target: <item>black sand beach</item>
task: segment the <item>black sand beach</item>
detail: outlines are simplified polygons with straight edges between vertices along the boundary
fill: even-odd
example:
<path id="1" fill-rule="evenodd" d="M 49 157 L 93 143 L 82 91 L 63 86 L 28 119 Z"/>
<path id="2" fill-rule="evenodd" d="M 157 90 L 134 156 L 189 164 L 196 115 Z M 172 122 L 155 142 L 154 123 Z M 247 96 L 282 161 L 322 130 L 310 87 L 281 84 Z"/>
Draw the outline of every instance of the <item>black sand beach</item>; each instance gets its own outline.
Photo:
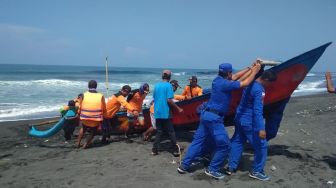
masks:
<path id="1" fill-rule="evenodd" d="M 292 98 L 287 106 L 280 130 L 276 138 L 270 141 L 267 164 L 264 171 L 273 178 L 268 182 L 261 182 L 248 177 L 248 171 L 253 158 L 253 153 L 248 148 L 245 152 L 237 173 L 233 176 L 228 176 L 221 180 L 216 180 L 206 176 L 200 163 L 200 169 L 191 174 L 183 175 L 178 174 L 176 170 L 180 159 L 173 156 L 168 151 L 161 151 L 158 156 L 150 156 L 152 142 L 144 142 L 139 135 L 133 135 L 130 141 L 116 135 L 113 142 L 107 145 L 99 145 L 99 136 L 96 137 L 93 147 L 85 150 L 73 148 L 74 140 L 65 143 L 61 132 L 51 138 L 45 139 L 32 138 L 28 136 L 28 124 L 35 121 L 28 121 L 6 122 L 0 123 L 0 187 L 92 187 L 193 187 L 283 187 L 331 187 L 328 181 L 336 181 L 336 149 L 335 145 L 336 125 L 335 119 L 336 111 L 336 96 L 331 94 L 324 94 L 311 96 Z M 192 132 L 178 132 L 179 142 L 186 149 L 192 139 Z M 233 127 L 226 128 L 232 136 Z"/>

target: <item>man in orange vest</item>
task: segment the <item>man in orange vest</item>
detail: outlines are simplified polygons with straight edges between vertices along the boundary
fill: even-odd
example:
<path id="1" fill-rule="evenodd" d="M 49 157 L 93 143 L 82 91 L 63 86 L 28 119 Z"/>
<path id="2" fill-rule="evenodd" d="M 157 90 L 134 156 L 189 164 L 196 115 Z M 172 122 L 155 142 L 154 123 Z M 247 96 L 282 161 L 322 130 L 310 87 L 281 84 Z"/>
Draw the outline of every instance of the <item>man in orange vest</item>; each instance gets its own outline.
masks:
<path id="1" fill-rule="evenodd" d="M 80 147 L 81 141 L 84 135 L 87 131 L 91 133 L 87 141 L 83 146 L 83 149 L 86 149 L 92 141 L 94 137 L 97 133 L 98 128 L 101 124 L 103 120 L 103 115 L 105 112 L 105 100 L 103 94 L 97 92 L 96 90 L 97 86 L 97 82 L 94 80 L 90 80 L 88 84 L 89 91 L 88 89 L 88 91 L 84 93 L 82 101 L 80 105 L 80 122 L 82 126 L 80 130 L 78 139 L 77 143 L 77 147 Z"/>
<path id="2" fill-rule="evenodd" d="M 180 85 L 179 85 L 177 80 L 171 80 L 170 82 L 173 88 L 174 93 L 175 93 L 178 88 L 181 88 Z M 186 98 L 185 96 L 181 95 L 174 94 L 174 98 L 174 100 L 179 101 L 185 100 Z"/>
<path id="3" fill-rule="evenodd" d="M 133 107 L 133 109 L 139 112 L 139 117 L 134 117 L 134 116 L 132 112 L 133 111 L 127 110 L 127 115 L 130 123 L 137 125 L 139 125 L 143 126 L 144 124 L 144 119 L 142 113 L 142 108 L 143 102 L 149 92 L 149 85 L 146 83 L 145 83 L 141 85 L 139 89 L 132 90 L 128 96 L 127 98 L 127 102 Z"/>
<path id="4" fill-rule="evenodd" d="M 126 107 L 126 109 L 136 117 L 138 117 L 139 113 L 135 108 L 134 108 L 127 102 L 125 97 L 127 97 L 131 91 L 131 87 L 128 85 L 126 85 L 122 87 L 122 88 L 119 92 L 113 95 L 112 96 L 108 101 L 106 105 L 106 114 L 104 114 L 103 133 L 102 143 L 108 143 L 107 138 L 111 137 L 110 136 L 110 131 L 111 125 L 113 125 L 117 121 L 116 117 L 117 118 L 116 114 L 120 109 L 121 106 Z"/>
<path id="5" fill-rule="evenodd" d="M 201 96 L 203 94 L 203 90 L 202 89 L 197 83 L 197 77 L 195 76 L 193 76 L 189 79 L 190 83 L 190 84 L 186 86 L 184 90 L 181 95 L 185 97 L 185 99 L 190 99 L 194 97 Z"/>

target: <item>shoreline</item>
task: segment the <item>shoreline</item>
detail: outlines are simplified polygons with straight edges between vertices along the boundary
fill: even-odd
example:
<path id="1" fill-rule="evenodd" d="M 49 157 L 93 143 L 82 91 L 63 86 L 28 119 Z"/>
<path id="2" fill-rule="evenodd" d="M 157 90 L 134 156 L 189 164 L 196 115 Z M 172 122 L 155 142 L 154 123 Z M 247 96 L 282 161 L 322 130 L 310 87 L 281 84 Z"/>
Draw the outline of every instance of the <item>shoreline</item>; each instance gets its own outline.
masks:
<path id="1" fill-rule="evenodd" d="M 23 124 L 27 124 L 28 121 L 28 124 L 38 123 L 40 121 L 45 121 L 54 120 L 60 117 L 58 116 L 54 116 L 52 117 L 44 117 L 29 119 L 23 119 L 13 120 L 9 120 L 1 121 L 0 119 L 0 127 L 1 125 L 10 124 L 16 124 L 22 122 Z M 292 96 L 291 99 L 300 98 L 304 98 L 309 97 L 307 98 L 314 97 L 318 97 L 323 96 L 326 94 L 324 93 L 315 93 L 313 94 L 297 96 Z"/>
<path id="2" fill-rule="evenodd" d="M 69 143 L 65 143 L 62 130 L 54 136 L 46 139 L 33 138 L 28 136 L 28 124 L 34 123 L 38 120 L 31 120 L 7 122 L 0 122 L 1 129 L 0 134 L 0 187 L 188 187 L 192 188 L 201 187 L 314 187 L 330 187 L 327 182 L 336 180 L 336 154 L 335 141 L 336 129 L 335 125 L 336 103 L 336 96 L 332 94 L 320 94 L 316 95 L 292 97 L 285 110 L 284 115 L 277 137 L 269 142 L 268 157 L 265 169 L 266 173 L 272 177 L 271 181 L 263 182 L 249 178 L 248 172 L 253 159 L 253 152 L 248 146 L 244 153 L 236 174 L 232 176 L 227 176 L 222 180 L 215 180 L 204 175 L 204 164 L 200 165 L 198 170 L 190 174 L 181 175 L 176 172 L 180 158 L 173 157 L 167 150 L 166 141 L 162 142 L 159 156 L 150 156 L 152 142 L 143 142 L 140 135 L 131 135 L 131 139 L 126 139 L 121 136 L 113 136 L 113 142 L 107 145 L 102 145 L 98 142 L 100 137 L 96 136 L 93 146 L 85 150 L 72 148 L 76 139 L 72 139 Z M 186 149 L 192 140 L 193 131 L 177 132 L 178 143 Z M 226 127 L 231 137 L 235 127 Z"/>

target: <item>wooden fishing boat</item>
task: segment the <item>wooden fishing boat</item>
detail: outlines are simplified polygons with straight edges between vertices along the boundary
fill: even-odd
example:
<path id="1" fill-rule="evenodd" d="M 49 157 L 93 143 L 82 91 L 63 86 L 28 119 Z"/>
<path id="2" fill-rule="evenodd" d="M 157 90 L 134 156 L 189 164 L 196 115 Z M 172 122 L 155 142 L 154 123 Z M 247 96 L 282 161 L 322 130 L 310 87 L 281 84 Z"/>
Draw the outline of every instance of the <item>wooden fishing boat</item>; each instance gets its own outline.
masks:
<path id="1" fill-rule="evenodd" d="M 297 87 L 304 79 L 308 73 L 331 43 L 331 42 L 304 53 L 278 65 L 273 67 L 270 70 L 276 71 L 278 79 L 269 86 L 265 88 L 264 108 L 267 109 L 271 106 L 289 98 Z M 176 129 L 191 129 L 196 128 L 199 122 L 199 116 L 197 112 L 197 107 L 210 99 L 211 91 L 201 96 L 193 98 L 189 100 L 182 101 L 175 103 L 179 106 L 184 109 L 184 113 L 179 113 L 174 110 L 172 112 L 172 121 Z M 125 112 L 121 112 L 117 114 L 119 121 L 119 126 L 113 127 L 113 133 L 138 132 L 144 131 L 151 126 L 149 111 L 149 109 L 144 109 L 143 112 L 145 123 L 143 126 L 129 124 L 128 119 Z M 239 104 L 242 93 L 242 89 L 233 92 L 232 100 L 230 106 L 229 111 L 225 118 L 225 125 L 232 125 L 232 121 L 231 121 L 236 109 Z"/>

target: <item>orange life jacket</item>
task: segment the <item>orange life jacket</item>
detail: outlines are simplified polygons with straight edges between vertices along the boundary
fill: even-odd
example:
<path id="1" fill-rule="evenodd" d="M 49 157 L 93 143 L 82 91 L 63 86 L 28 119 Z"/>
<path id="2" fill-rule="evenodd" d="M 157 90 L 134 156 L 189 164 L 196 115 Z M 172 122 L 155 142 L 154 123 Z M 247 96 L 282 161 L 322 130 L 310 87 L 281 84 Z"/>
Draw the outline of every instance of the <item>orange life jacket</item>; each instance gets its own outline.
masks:
<path id="1" fill-rule="evenodd" d="M 174 99 L 180 101 L 184 100 L 188 97 L 181 95 L 174 95 Z"/>
<path id="2" fill-rule="evenodd" d="M 154 102 L 150 107 L 150 113 L 154 114 Z"/>
<path id="3" fill-rule="evenodd" d="M 186 98 L 191 98 L 195 97 L 200 96 L 203 94 L 203 91 L 201 87 L 197 85 L 196 87 L 192 87 L 189 85 L 187 85 L 181 95 L 188 97 Z"/>
<path id="4" fill-rule="evenodd" d="M 134 108 L 134 110 L 138 111 L 139 113 L 142 112 L 142 105 L 144 100 L 146 96 L 147 95 L 140 95 L 140 92 L 136 92 L 132 98 L 133 99 L 131 99 L 128 101 L 130 105 Z M 128 109 L 128 113 L 131 113 L 130 109 L 129 111 Z"/>
<path id="5" fill-rule="evenodd" d="M 102 99 L 103 95 L 100 93 L 95 93 L 85 92 L 84 94 L 84 98 L 81 104 L 80 111 L 80 120 L 85 120 L 96 121 L 98 122 L 103 121 L 103 108 Z"/>

